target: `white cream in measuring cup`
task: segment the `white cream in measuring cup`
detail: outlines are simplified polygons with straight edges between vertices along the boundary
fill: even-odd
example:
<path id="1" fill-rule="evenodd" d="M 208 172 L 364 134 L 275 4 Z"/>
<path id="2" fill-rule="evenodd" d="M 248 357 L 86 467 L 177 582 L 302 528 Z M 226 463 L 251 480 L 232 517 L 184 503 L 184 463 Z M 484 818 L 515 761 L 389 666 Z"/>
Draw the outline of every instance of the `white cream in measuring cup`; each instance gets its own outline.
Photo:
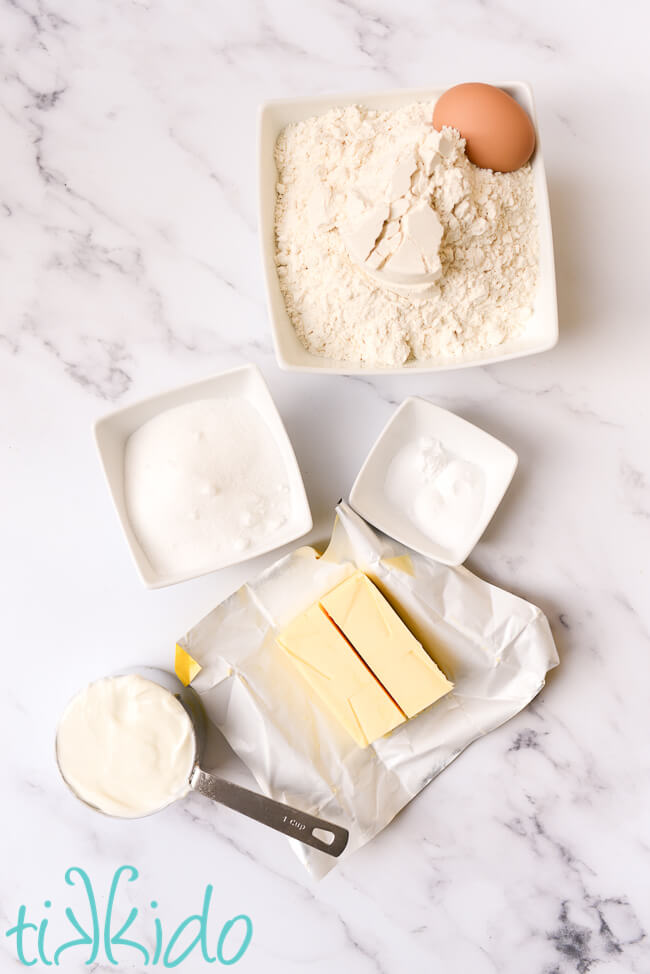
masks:
<path id="1" fill-rule="evenodd" d="M 143 816 L 158 810 L 190 791 L 189 780 L 195 760 L 196 744 L 192 722 L 181 703 L 164 688 L 136 674 L 130 674 L 100 679 L 82 690 L 68 705 L 59 724 L 56 747 L 58 764 L 65 780 L 78 797 L 106 814 L 127 818 Z"/>
<path id="2" fill-rule="evenodd" d="M 166 671 L 145 668 L 151 679 L 132 673 L 101 679 L 80 692 L 66 708 L 59 724 L 56 743 L 57 761 L 63 778 L 76 796 L 105 814 L 125 818 L 144 816 L 163 808 L 192 790 L 331 856 L 339 856 L 345 848 L 349 837 L 347 830 L 341 826 L 230 782 L 202 769 L 200 760 L 205 731 L 205 721 L 198 694 Z"/>

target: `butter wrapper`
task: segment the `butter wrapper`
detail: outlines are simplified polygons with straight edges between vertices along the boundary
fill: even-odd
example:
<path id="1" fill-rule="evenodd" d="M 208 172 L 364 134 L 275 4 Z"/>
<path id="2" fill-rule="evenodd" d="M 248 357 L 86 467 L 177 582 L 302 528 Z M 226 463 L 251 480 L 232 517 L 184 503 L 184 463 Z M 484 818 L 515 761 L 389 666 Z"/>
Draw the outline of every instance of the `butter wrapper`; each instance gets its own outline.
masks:
<path id="1" fill-rule="evenodd" d="M 344 826 L 351 834 L 344 854 L 337 860 L 292 839 L 288 840 L 312 876 L 319 878 L 375 836 L 422 789 L 470 744 L 522 710 L 544 685 L 545 673 L 559 662 L 548 621 L 537 607 L 474 576 L 467 569 L 442 566 L 375 532 L 345 504 L 340 504 L 329 546 L 321 558 L 313 548 L 303 547 L 283 558 L 220 604 L 177 642 L 179 647 L 199 668 L 190 682 L 201 698 L 209 719 L 218 727 L 267 795 Z M 358 568 L 367 573 L 392 602 L 402 618 L 454 685 L 454 690 L 426 710 L 365 749 L 359 748 L 324 708 L 283 651 L 275 644 L 275 636 L 289 621 Z"/>

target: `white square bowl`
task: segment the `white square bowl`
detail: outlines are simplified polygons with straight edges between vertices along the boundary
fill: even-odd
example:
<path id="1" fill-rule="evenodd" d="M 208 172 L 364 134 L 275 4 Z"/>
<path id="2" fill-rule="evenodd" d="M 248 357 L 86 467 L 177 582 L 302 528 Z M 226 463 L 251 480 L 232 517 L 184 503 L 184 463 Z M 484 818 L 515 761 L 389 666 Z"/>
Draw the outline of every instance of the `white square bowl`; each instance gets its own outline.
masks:
<path id="1" fill-rule="evenodd" d="M 142 581 L 149 588 L 158 588 L 184 581 L 258 556 L 299 538 L 311 529 L 313 522 L 303 482 L 294 451 L 281 418 L 261 373 L 254 365 L 247 365 L 218 374 L 207 379 L 167 391 L 116 411 L 98 420 L 94 428 L 95 439 L 108 487 L 132 557 Z M 216 558 L 214 563 L 207 571 L 162 575 L 154 570 L 133 531 L 127 512 L 124 485 L 124 457 L 126 443 L 130 435 L 146 422 L 166 410 L 201 398 L 243 397 L 255 407 L 270 429 L 285 464 L 290 491 L 290 515 L 286 523 L 269 544 L 264 542 L 228 559 Z"/>
<path id="2" fill-rule="evenodd" d="M 420 397 L 409 397 L 397 409 L 374 444 L 357 477 L 350 493 L 350 504 L 359 514 L 386 534 L 420 553 L 446 565 L 457 566 L 464 562 L 484 532 L 511 481 L 519 460 L 513 450 L 489 434 L 458 416 Z M 385 495 L 384 484 L 390 462 L 401 447 L 420 436 L 430 437 L 440 441 L 447 450 L 462 459 L 479 465 L 485 474 L 485 492 L 481 514 L 458 538 L 452 547 L 443 547 L 423 533 L 404 511 L 394 506 Z"/>
<path id="3" fill-rule="evenodd" d="M 490 364 L 545 351 L 553 347 L 558 341 L 558 319 L 554 260 L 549 201 L 533 96 L 530 86 L 524 82 L 496 83 L 526 109 L 535 126 L 537 141 L 532 167 L 539 236 L 539 278 L 533 313 L 522 334 L 498 346 L 456 360 L 438 359 L 412 361 L 399 366 L 366 366 L 352 362 L 343 362 L 314 355 L 301 344 L 289 317 L 280 288 L 275 262 L 275 205 L 278 176 L 274 158 L 274 148 L 278 135 L 287 124 L 304 120 L 336 107 L 360 104 L 378 110 L 392 110 L 417 101 L 435 101 L 450 85 L 421 89 L 404 89 L 370 93 L 348 93 L 270 101 L 263 104 L 260 111 L 258 138 L 259 208 L 259 230 L 267 301 L 276 356 L 280 368 L 291 371 L 349 374 L 388 374 L 427 373 Z"/>

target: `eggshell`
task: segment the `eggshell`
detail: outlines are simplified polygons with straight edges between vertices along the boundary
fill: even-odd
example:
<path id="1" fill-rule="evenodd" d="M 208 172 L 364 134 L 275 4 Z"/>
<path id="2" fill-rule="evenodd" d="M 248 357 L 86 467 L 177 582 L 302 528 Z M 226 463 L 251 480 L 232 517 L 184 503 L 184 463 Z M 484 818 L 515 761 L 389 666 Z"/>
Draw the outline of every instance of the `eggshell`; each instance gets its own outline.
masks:
<path id="1" fill-rule="evenodd" d="M 532 155 L 535 145 L 535 129 L 526 111 L 509 95 L 501 89 L 484 83 L 464 83 L 448 89 L 435 104 L 433 116 L 433 126 L 438 130 L 445 126 L 457 129 L 466 141 L 466 153 L 471 162 L 478 166 L 500 172 L 514 171 L 524 165 Z"/>

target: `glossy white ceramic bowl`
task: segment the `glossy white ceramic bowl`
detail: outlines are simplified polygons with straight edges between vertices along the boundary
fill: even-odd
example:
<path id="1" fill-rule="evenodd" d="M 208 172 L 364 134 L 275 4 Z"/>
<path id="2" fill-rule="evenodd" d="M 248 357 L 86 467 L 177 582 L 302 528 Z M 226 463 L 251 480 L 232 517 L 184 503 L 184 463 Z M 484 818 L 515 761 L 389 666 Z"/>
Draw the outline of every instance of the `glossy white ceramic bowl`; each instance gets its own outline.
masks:
<path id="1" fill-rule="evenodd" d="M 512 479 L 518 463 L 517 455 L 511 448 L 484 431 L 453 413 L 419 397 L 409 397 L 397 409 L 373 446 L 357 477 L 350 494 L 350 504 L 362 517 L 385 533 L 416 551 L 446 565 L 458 566 L 464 562 L 484 532 Z M 485 474 L 485 488 L 481 511 L 476 520 L 463 526 L 451 545 L 443 546 L 432 540 L 409 518 L 405 511 L 393 505 L 384 492 L 386 473 L 393 458 L 400 448 L 419 437 L 428 437 L 440 441 L 445 449 L 459 458 L 479 466 Z"/>
<path id="2" fill-rule="evenodd" d="M 338 106 L 361 104 L 379 110 L 391 110 L 416 101 L 435 101 L 450 85 L 421 89 L 390 90 L 372 93 L 362 92 L 269 101 L 263 104 L 260 111 L 258 140 L 259 196 L 259 230 L 268 309 L 277 361 L 282 369 L 294 371 L 351 374 L 391 374 L 424 373 L 490 364 L 545 351 L 553 347 L 558 341 L 558 320 L 553 247 L 549 202 L 541 147 L 532 90 L 528 84 L 521 82 L 504 83 L 494 82 L 518 101 L 530 115 L 537 132 L 537 143 L 532 165 L 539 235 L 539 281 L 533 314 L 521 335 L 496 347 L 458 359 L 437 359 L 413 361 L 400 366 L 385 367 L 369 366 L 319 357 L 307 351 L 298 338 L 288 315 L 280 288 L 275 265 L 274 215 L 276 194 L 277 171 L 274 159 L 274 148 L 278 135 L 286 125 L 318 115 Z"/>
<path id="3" fill-rule="evenodd" d="M 132 557 L 142 581 L 149 588 L 159 588 L 186 580 L 260 555 L 295 540 L 309 531 L 313 522 L 301 474 L 293 449 L 282 420 L 260 371 L 253 365 L 246 365 L 216 375 L 204 380 L 167 391 L 116 411 L 98 420 L 94 427 L 95 439 L 111 497 Z M 127 512 L 124 485 L 124 454 L 128 437 L 144 423 L 166 410 L 195 400 L 226 397 L 244 397 L 255 407 L 271 431 L 285 464 L 290 491 L 290 515 L 286 523 L 272 538 L 227 559 L 216 557 L 213 565 L 205 571 L 162 575 L 155 571 L 133 532 Z"/>

